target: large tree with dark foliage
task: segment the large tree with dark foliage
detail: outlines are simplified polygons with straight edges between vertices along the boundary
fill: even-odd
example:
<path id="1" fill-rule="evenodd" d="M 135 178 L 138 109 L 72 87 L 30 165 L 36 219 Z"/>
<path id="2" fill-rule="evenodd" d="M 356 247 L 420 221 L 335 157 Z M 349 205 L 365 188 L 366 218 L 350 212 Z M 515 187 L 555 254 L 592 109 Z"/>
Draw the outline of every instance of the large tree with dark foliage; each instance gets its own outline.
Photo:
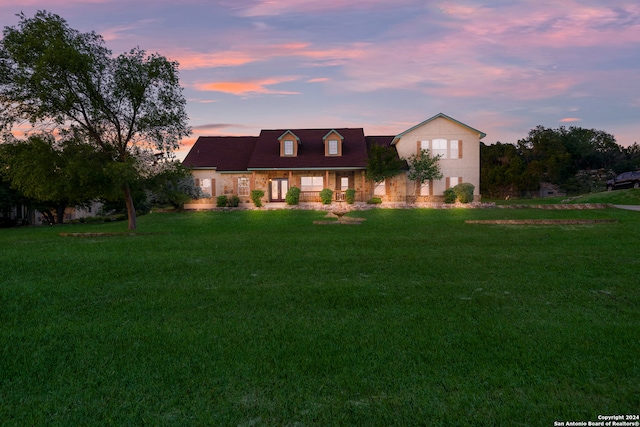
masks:
<path id="1" fill-rule="evenodd" d="M 574 127 L 553 129 L 539 126 L 530 131 L 526 138 L 519 140 L 517 144 L 498 144 L 481 147 L 481 192 L 492 197 L 499 197 L 509 194 L 537 191 L 542 181 L 555 184 L 568 191 L 589 191 L 600 180 L 605 180 L 607 175 L 637 167 L 634 154 L 634 147 L 624 148 L 618 145 L 613 135 L 599 130 Z"/>
<path id="2" fill-rule="evenodd" d="M 109 184 L 114 180 L 104 174 L 109 170 L 104 167 L 111 160 L 103 153 L 96 153 L 90 145 L 71 141 L 56 141 L 51 135 L 32 135 L 28 140 L 2 144 L 0 148 L 0 163 L 5 165 L 0 173 L 10 184 L 12 188 L 28 198 L 32 204 L 36 204 L 50 223 L 63 223 L 64 209 L 69 206 L 88 205 L 99 194 L 106 197 L 111 189 Z"/>
<path id="3" fill-rule="evenodd" d="M 0 124 L 4 130 L 10 130 L 15 124 L 28 122 L 39 129 L 57 130 L 63 136 L 88 144 L 96 151 L 106 154 L 110 159 L 110 175 L 121 179 L 120 187 L 127 209 L 130 229 L 136 229 L 136 214 L 131 191 L 131 182 L 143 168 L 140 164 L 140 152 L 151 150 L 169 155 L 178 145 L 181 139 L 190 133 L 185 108 L 186 103 L 178 79 L 178 64 L 158 54 L 149 54 L 137 48 L 116 57 L 106 48 L 103 38 L 94 32 L 83 33 L 71 28 L 62 17 L 40 10 L 31 19 L 22 14 L 18 15 L 20 22 L 16 27 L 5 27 L 0 45 Z"/>

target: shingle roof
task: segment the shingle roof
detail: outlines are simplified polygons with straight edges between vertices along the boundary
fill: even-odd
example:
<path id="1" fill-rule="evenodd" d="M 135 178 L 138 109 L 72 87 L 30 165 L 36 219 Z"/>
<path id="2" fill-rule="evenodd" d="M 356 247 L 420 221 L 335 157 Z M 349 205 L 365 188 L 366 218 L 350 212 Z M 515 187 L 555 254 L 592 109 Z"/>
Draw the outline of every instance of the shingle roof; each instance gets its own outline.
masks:
<path id="1" fill-rule="evenodd" d="M 219 171 L 243 171 L 247 170 L 248 162 L 256 144 L 258 137 L 247 136 L 237 137 L 215 137 L 199 137 L 183 161 L 183 166 L 194 168 L 215 168 Z"/>
<path id="2" fill-rule="evenodd" d="M 367 167 L 367 148 L 363 128 L 328 129 L 291 129 L 263 130 L 258 138 L 248 164 L 248 169 L 329 169 L 356 168 L 363 169 Z M 288 131 L 292 132 L 301 140 L 296 157 L 280 157 L 279 143 L 278 138 Z M 333 129 L 344 137 L 341 156 L 326 156 L 323 138 Z"/>

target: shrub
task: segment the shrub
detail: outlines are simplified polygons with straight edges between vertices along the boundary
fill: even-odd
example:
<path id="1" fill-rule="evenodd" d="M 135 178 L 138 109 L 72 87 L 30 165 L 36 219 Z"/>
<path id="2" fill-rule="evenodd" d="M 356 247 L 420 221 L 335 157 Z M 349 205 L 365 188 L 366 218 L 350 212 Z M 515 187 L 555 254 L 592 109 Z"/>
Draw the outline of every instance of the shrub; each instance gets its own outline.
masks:
<path id="1" fill-rule="evenodd" d="M 473 202 L 474 198 L 473 194 L 475 188 L 473 184 L 467 183 L 461 183 L 452 188 L 455 193 L 457 197 L 457 199 L 460 203 L 469 203 Z"/>
<path id="2" fill-rule="evenodd" d="M 228 200 L 228 206 L 231 207 L 238 207 L 240 202 L 240 198 L 236 195 L 232 195 Z"/>
<path id="3" fill-rule="evenodd" d="M 289 188 L 286 195 L 285 200 L 287 205 L 299 205 L 300 193 L 301 192 L 300 188 L 294 186 Z"/>
<path id="4" fill-rule="evenodd" d="M 333 191 L 331 189 L 325 188 L 320 192 L 320 197 L 322 201 L 323 204 L 331 204 L 333 195 Z"/>
<path id="5" fill-rule="evenodd" d="M 367 200 L 366 204 L 381 204 L 382 202 L 381 198 L 379 197 L 372 197 L 371 199 Z"/>
<path id="6" fill-rule="evenodd" d="M 261 198 L 264 197 L 264 191 L 262 190 L 252 190 L 251 193 L 251 199 L 256 207 L 261 207 L 262 203 Z"/>
<path id="7" fill-rule="evenodd" d="M 351 188 L 350 188 L 345 191 L 345 198 L 347 203 L 349 204 L 353 204 L 355 201 L 356 190 Z"/>
<path id="8" fill-rule="evenodd" d="M 226 207 L 228 203 L 228 199 L 227 196 L 223 195 L 219 196 L 217 198 L 216 206 L 219 207 Z"/>
<path id="9" fill-rule="evenodd" d="M 451 203 L 455 203 L 457 197 L 455 192 L 453 188 L 449 188 L 444 191 L 443 196 L 444 194 L 444 203 L 451 204 Z"/>

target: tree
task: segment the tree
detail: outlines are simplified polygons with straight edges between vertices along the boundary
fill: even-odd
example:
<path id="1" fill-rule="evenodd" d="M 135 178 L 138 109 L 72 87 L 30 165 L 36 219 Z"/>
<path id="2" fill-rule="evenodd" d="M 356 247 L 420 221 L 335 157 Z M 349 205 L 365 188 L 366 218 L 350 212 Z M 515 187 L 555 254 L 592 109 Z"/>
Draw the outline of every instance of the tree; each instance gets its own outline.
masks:
<path id="1" fill-rule="evenodd" d="M 19 14 L 20 22 L 16 27 L 5 27 L 0 45 L 0 125 L 8 131 L 17 123 L 28 121 L 32 125 L 57 130 L 63 135 L 90 145 L 95 150 L 107 154 L 111 161 L 108 168 L 112 177 L 119 179 L 119 186 L 126 204 L 130 229 L 136 229 L 136 214 L 130 185 L 138 176 L 142 167 L 139 158 L 141 152 L 155 150 L 166 156 L 177 148 L 181 139 L 190 133 L 185 108 L 186 103 L 178 79 L 178 64 L 158 54 L 147 55 L 145 51 L 137 48 L 114 58 L 105 46 L 103 38 L 94 32 L 82 33 L 69 27 L 65 20 L 54 14 L 39 10 L 32 19 Z"/>
<path id="2" fill-rule="evenodd" d="M 422 149 L 419 154 L 413 154 L 406 160 L 409 166 L 408 179 L 415 182 L 414 192 L 414 196 L 417 196 L 419 188 L 426 182 L 430 180 L 438 180 L 442 179 L 443 175 L 441 172 L 439 164 L 440 155 L 433 157 L 429 155 L 429 150 Z"/>
<path id="3" fill-rule="evenodd" d="M 369 149 L 367 163 L 366 178 L 374 181 L 376 186 L 384 181 L 388 178 L 398 175 L 402 170 L 406 168 L 406 162 L 399 158 L 395 147 L 387 145 L 381 145 L 373 143 Z"/>
<path id="4" fill-rule="evenodd" d="M 75 142 L 71 140 L 56 142 L 52 136 L 44 134 L 30 136 L 26 141 L 17 141 L 0 145 L 0 157 L 5 166 L 1 172 L 12 187 L 38 205 L 43 214 L 53 223 L 55 217 L 58 223 L 62 223 L 65 208 L 69 206 L 86 205 L 96 198 L 95 194 L 106 194 L 108 180 L 105 176 L 103 165 L 107 163 L 108 159 L 95 153 L 89 145 Z"/>

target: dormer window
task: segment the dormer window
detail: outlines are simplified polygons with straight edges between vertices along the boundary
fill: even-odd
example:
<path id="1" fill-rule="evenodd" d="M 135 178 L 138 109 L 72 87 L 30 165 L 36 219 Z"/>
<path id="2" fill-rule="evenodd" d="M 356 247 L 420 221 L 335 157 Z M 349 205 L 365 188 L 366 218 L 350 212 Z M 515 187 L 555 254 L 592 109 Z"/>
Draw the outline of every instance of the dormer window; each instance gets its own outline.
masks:
<path id="1" fill-rule="evenodd" d="M 325 156 L 342 156 L 342 148 L 343 138 L 341 134 L 334 130 L 332 130 L 323 137 L 323 139 L 325 146 Z"/>
<path id="2" fill-rule="evenodd" d="M 293 157 L 297 156 L 298 148 L 300 144 L 300 139 L 292 132 L 289 130 L 282 135 L 278 138 L 280 143 L 280 155 L 283 157 Z"/>
<path id="3" fill-rule="evenodd" d="M 329 140 L 327 141 L 328 147 L 328 155 L 338 155 L 338 141 L 336 140 Z"/>
<path id="4" fill-rule="evenodd" d="M 284 151 L 283 155 L 286 156 L 293 156 L 294 154 L 294 141 L 292 140 L 285 140 L 283 141 L 284 147 Z"/>

